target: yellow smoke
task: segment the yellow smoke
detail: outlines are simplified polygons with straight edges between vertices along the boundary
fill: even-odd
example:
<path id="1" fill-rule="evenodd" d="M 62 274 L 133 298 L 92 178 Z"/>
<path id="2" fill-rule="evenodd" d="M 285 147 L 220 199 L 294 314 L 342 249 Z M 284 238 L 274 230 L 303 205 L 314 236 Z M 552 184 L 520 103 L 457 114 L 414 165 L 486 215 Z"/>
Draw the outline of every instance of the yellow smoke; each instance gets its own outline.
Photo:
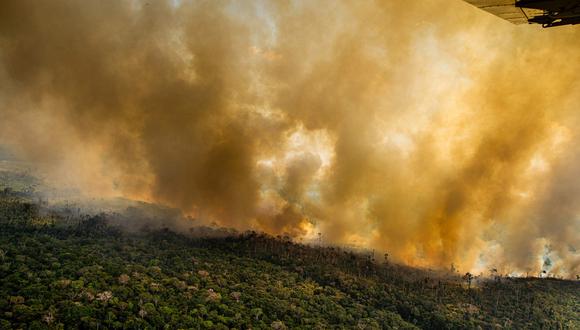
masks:
<path id="1" fill-rule="evenodd" d="M 564 27 L 545 30 L 535 26 L 514 26 L 458 0 L 364 1 L 100 1 L 60 0 L 56 1 L 4 0 L 0 4 L 0 141 L 18 146 L 22 156 L 34 161 L 56 181 L 75 184 L 88 193 L 145 199 L 176 206 L 204 221 L 301 237 L 322 233 L 325 242 L 362 245 L 386 251 L 397 260 L 420 266 L 447 266 L 454 263 L 463 269 L 499 268 L 503 272 L 539 270 L 547 254 L 560 274 L 576 274 L 579 266 L 580 197 L 580 137 L 577 132 L 580 115 L 580 27 Z"/>

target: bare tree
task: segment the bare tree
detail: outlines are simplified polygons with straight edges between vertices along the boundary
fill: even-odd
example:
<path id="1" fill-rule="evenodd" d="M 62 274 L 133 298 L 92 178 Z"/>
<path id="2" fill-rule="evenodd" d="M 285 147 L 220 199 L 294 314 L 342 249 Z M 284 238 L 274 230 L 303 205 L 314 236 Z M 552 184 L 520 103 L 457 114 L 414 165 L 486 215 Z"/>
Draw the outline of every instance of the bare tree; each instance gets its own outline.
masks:
<path id="1" fill-rule="evenodd" d="M 474 277 L 470 272 L 467 272 L 463 277 L 463 279 L 467 282 L 468 286 L 468 289 L 470 289 L 472 281 Z"/>

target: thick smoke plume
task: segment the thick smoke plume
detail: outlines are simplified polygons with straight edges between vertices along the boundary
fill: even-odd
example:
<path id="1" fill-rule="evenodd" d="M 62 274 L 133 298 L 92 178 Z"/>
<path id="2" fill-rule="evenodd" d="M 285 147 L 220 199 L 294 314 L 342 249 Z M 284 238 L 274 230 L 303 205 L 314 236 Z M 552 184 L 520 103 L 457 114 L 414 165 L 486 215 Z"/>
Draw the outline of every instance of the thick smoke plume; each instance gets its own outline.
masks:
<path id="1" fill-rule="evenodd" d="M 548 271 L 570 276 L 580 272 L 580 134 L 580 27 L 566 27 L 544 30 L 535 26 L 514 26 L 458 0 L 364 1 L 270 1 L 4 0 L 0 2 L 0 143 L 16 146 L 21 156 L 33 161 L 59 183 L 76 185 L 92 195 L 118 195 L 177 206 L 199 221 L 243 229 L 251 228 L 298 237 L 315 237 L 319 231 L 324 242 L 361 245 L 388 252 L 397 260 L 419 266 L 456 266 L 465 270 L 483 270 L 492 266 L 503 272 L 538 272 L 549 263 Z"/>

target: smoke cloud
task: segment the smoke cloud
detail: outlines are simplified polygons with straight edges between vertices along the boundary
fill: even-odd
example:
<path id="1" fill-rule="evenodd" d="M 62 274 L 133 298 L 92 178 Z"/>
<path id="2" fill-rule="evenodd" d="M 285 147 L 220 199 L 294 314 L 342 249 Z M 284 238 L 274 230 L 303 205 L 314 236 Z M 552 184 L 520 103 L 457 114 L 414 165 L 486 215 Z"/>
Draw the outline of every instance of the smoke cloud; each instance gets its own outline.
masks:
<path id="1" fill-rule="evenodd" d="M 551 272 L 572 276 L 580 272 L 580 136 L 577 132 L 580 116 L 580 28 L 564 27 L 545 30 L 535 26 L 514 26 L 458 0 L 364 1 L 157 1 L 3 0 L 0 9 L 0 143 L 16 146 L 21 156 L 36 163 L 56 182 L 75 185 L 89 194 L 104 196 L 118 195 L 175 206 L 202 222 L 244 229 L 250 228 L 302 238 L 315 237 L 319 231 L 326 243 L 358 245 L 389 252 L 396 260 L 418 266 L 449 266 L 452 262 L 461 269 L 481 271 L 493 266 L 502 272 L 541 272 L 546 257 L 551 259 Z"/>

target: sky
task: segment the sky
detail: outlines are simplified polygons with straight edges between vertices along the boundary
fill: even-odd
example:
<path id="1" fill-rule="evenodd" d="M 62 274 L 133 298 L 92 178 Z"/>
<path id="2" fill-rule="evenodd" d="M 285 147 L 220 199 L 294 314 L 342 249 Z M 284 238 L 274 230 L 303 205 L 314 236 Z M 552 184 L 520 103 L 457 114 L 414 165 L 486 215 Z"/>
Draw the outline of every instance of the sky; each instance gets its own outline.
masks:
<path id="1" fill-rule="evenodd" d="M 580 116 L 580 27 L 572 26 L 547 29 L 532 25 L 513 25 L 459 0 L 359 1 L 156 1 L 4 0 L 0 4 L 0 144 L 11 147 L 11 152 L 34 164 L 55 184 L 77 188 L 88 196 L 118 196 L 164 204 L 180 209 L 200 222 L 241 229 L 254 229 L 304 240 L 321 234 L 326 244 L 353 245 L 387 252 L 398 262 L 421 267 L 450 267 L 482 273 L 493 267 L 503 273 L 548 272 L 572 277 L 580 271 L 580 178 L 580 137 L 577 132 Z"/>

